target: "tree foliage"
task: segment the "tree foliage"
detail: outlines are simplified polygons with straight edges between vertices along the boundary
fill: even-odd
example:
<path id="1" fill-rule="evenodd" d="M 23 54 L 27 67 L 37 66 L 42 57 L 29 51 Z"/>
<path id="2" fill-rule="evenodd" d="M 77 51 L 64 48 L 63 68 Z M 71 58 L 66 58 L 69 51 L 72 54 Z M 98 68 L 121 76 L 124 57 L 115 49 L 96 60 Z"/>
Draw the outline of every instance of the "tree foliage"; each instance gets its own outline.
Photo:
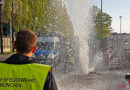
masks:
<path id="1" fill-rule="evenodd" d="M 50 0 L 5 0 L 5 4 L 3 6 L 3 10 L 2 8 L 3 13 L 2 18 L 3 23 L 9 23 L 10 19 L 12 19 L 12 23 L 13 27 L 16 31 L 21 30 L 27 28 L 28 28 L 34 31 L 41 29 L 44 25 L 46 26 L 50 24 L 46 21 L 48 20 L 47 15 L 46 15 L 49 10 L 48 9 L 49 3 L 50 5 Z"/>
<path id="2" fill-rule="evenodd" d="M 112 18 L 109 14 L 102 12 L 102 20 L 103 34 L 103 38 L 104 38 L 110 33 L 111 29 Z M 95 6 L 93 6 L 93 13 L 95 20 L 94 19 L 96 26 L 97 30 L 97 34 L 100 39 L 102 37 L 101 32 L 101 10 Z"/>
<path id="3" fill-rule="evenodd" d="M 72 23 L 68 15 L 67 10 L 65 6 L 61 1 L 62 0 L 53 0 L 52 4 L 52 8 L 50 9 L 52 9 L 51 13 L 52 17 L 51 15 L 50 29 L 51 31 L 57 34 L 61 34 L 62 36 L 67 38 L 70 39 L 73 37 L 74 33 L 74 31 Z"/>
<path id="4" fill-rule="evenodd" d="M 60 34 L 65 37 L 71 38 L 72 37 L 74 33 L 73 30 L 73 26 L 71 21 L 67 13 L 67 11 L 65 5 L 59 0 L 5 0 L 5 3 L 2 8 L 2 22 L 5 23 L 9 23 L 11 18 L 12 24 L 12 26 L 15 31 L 23 30 L 23 29 L 27 28 L 32 30 L 36 32 L 45 33 L 49 33 Z"/>

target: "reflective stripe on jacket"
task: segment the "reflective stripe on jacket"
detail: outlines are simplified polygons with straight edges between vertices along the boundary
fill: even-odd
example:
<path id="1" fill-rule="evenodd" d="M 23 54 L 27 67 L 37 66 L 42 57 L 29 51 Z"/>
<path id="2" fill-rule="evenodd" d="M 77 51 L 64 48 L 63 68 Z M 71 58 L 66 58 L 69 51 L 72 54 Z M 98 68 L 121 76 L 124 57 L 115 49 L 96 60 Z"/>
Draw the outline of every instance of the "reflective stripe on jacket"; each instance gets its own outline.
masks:
<path id="1" fill-rule="evenodd" d="M 0 63 L 0 90 L 43 90 L 43 89 L 47 76 L 48 73 L 51 68 L 50 66 L 46 65 L 42 65 L 34 63 L 30 64 L 23 64 L 19 65 L 13 64 Z"/>
<path id="2" fill-rule="evenodd" d="M 70 57 L 72 58 L 68 61 L 73 64 L 74 64 L 74 57 Z"/>

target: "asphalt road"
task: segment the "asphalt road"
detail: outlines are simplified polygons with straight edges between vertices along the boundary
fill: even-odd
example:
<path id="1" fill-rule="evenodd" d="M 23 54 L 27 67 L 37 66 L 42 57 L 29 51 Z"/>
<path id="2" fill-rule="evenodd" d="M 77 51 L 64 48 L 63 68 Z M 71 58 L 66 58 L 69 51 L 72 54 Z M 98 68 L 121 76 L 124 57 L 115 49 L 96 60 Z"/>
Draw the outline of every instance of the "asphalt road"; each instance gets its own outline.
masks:
<path id="1" fill-rule="evenodd" d="M 123 71 L 114 70 L 114 71 L 103 72 L 102 70 L 102 72 L 87 74 L 89 75 L 85 74 L 77 74 L 70 72 L 72 73 L 64 73 L 58 72 L 54 72 L 54 74 L 59 90 L 130 90 L 129 86 L 128 88 L 128 83 L 125 79 L 124 76 L 125 78 L 125 73 L 121 72 Z"/>
<path id="2" fill-rule="evenodd" d="M 125 80 L 125 74 L 130 72 L 130 70 L 126 69 L 118 68 L 108 69 L 101 69 L 97 71 L 89 73 L 90 74 L 86 74 L 82 73 L 80 66 L 78 64 L 79 63 L 77 60 L 77 65 L 74 65 L 73 70 L 68 72 L 66 72 L 63 70 L 61 71 L 57 69 L 58 70 L 54 71 L 54 74 L 57 84 L 59 90 L 130 90 L 129 86 L 128 85 L 128 81 Z M 102 68 L 106 67 L 103 65 L 102 65 Z"/>

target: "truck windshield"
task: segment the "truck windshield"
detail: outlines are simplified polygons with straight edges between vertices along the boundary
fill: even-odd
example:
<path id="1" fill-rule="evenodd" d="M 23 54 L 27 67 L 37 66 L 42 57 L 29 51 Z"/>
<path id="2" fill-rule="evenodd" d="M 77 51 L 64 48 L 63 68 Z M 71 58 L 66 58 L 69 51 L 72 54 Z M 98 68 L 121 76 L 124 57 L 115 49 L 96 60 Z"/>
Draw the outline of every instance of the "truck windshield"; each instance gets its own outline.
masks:
<path id="1" fill-rule="evenodd" d="M 38 49 L 45 50 L 52 50 L 54 48 L 54 44 L 55 43 L 49 42 L 41 43 L 43 42 L 38 42 L 38 46 L 37 44 L 38 48 Z"/>

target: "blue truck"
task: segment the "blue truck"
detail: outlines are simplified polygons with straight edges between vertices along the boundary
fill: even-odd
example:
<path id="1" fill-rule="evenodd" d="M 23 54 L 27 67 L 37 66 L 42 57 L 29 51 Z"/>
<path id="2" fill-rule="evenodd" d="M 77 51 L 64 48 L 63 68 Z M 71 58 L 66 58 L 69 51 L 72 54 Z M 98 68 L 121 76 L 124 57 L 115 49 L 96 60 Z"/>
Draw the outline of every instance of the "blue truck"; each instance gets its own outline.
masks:
<path id="1" fill-rule="evenodd" d="M 54 63 L 58 62 L 59 57 L 60 53 L 58 49 L 59 49 L 60 39 L 59 38 L 55 36 L 50 36 L 52 37 L 49 36 L 45 36 L 47 37 L 38 37 L 38 41 L 37 46 L 38 47 L 35 53 L 35 55 L 37 59 L 40 63 L 47 64 L 51 65 L 49 64 L 56 64 Z"/>

